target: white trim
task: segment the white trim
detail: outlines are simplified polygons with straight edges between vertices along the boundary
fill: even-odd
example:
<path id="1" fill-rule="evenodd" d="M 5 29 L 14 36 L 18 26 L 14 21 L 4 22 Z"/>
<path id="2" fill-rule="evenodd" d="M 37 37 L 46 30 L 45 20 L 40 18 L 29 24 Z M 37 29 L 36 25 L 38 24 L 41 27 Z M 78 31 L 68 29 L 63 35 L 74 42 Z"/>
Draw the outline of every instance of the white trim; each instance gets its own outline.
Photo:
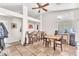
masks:
<path id="1" fill-rule="evenodd" d="M 28 20 L 36 22 L 39 22 L 40 24 L 40 20 L 38 19 L 33 18 L 28 16 Z"/>
<path id="2" fill-rule="evenodd" d="M 0 15 L 11 16 L 20 17 L 18 18 L 23 18 L 23 15 L 20 14 L 9 10 L 2 8 L 0 8 Z"/>

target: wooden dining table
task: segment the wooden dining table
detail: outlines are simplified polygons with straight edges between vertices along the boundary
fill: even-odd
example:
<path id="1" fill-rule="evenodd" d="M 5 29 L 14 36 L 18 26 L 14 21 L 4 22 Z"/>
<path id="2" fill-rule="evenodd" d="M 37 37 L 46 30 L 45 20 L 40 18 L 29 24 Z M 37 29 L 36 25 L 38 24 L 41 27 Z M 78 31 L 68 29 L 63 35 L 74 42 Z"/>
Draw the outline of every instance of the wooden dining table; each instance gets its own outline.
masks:
<path id="1" fill-rule="evenodd" d="M 61 37 L 61 35 L 48 35 L 44 37 L 48 38 L 46 39 L 53 41 L 54 45 L 53 48 L 55 51 L 55 40 L 59 40 Z"/>

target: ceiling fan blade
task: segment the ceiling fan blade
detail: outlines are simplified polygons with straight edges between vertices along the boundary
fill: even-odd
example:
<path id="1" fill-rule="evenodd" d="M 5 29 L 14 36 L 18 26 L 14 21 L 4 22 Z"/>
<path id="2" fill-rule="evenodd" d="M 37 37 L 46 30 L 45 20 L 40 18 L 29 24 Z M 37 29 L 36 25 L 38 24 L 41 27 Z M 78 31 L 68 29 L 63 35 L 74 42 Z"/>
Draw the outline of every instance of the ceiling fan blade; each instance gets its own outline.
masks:
<path id="1" fill-rule="evenodd" d="M 49 11 L 47 9 L 43 8 L 41 8 L 45 11 Z"/>
<path id="2" fill-rule="evenodd" d="M 42 6 L 43 7 L 48 6 L 50 4 L 48 3 L 47 3 Z"/>
<path id="3" fill-rule="evenodd" d="M 39 9 L 39 7 L 34 7 L 36 8 L 31 8 L 34 9 Z"/>
<path id="4" fill-rule="evenodd" d="M 40 8 L 41 5 L 38 3 L 37 4 Z"/>

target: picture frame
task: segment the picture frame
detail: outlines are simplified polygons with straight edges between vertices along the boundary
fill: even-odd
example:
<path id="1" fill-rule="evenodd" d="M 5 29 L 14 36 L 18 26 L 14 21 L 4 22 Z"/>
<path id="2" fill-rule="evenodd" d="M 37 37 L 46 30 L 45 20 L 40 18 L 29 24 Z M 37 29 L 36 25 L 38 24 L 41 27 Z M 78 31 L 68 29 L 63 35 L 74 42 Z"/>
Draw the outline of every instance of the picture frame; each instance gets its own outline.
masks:
<path id="1" fill-rule="evenodd" d="M 17 24 L 15 23 L 11 23 L 11 28 L 17 28 Z"/>

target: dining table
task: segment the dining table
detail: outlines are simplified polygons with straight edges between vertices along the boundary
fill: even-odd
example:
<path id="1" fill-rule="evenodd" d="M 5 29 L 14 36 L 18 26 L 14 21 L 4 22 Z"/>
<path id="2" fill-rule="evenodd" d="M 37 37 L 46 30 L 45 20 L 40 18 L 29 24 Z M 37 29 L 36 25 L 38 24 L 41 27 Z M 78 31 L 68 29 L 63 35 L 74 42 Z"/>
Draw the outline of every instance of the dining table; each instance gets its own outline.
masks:
<path id="1" fill-rule="evenodd" d="M 44 37 L 48 39 L 45 41 L 49 40 L 53 41 L 54 45 L 53 43 L 53 48 L 55 51 L 55 40 L 60 40 L 61 36 L 62 35 L 48 35 Z"/>

